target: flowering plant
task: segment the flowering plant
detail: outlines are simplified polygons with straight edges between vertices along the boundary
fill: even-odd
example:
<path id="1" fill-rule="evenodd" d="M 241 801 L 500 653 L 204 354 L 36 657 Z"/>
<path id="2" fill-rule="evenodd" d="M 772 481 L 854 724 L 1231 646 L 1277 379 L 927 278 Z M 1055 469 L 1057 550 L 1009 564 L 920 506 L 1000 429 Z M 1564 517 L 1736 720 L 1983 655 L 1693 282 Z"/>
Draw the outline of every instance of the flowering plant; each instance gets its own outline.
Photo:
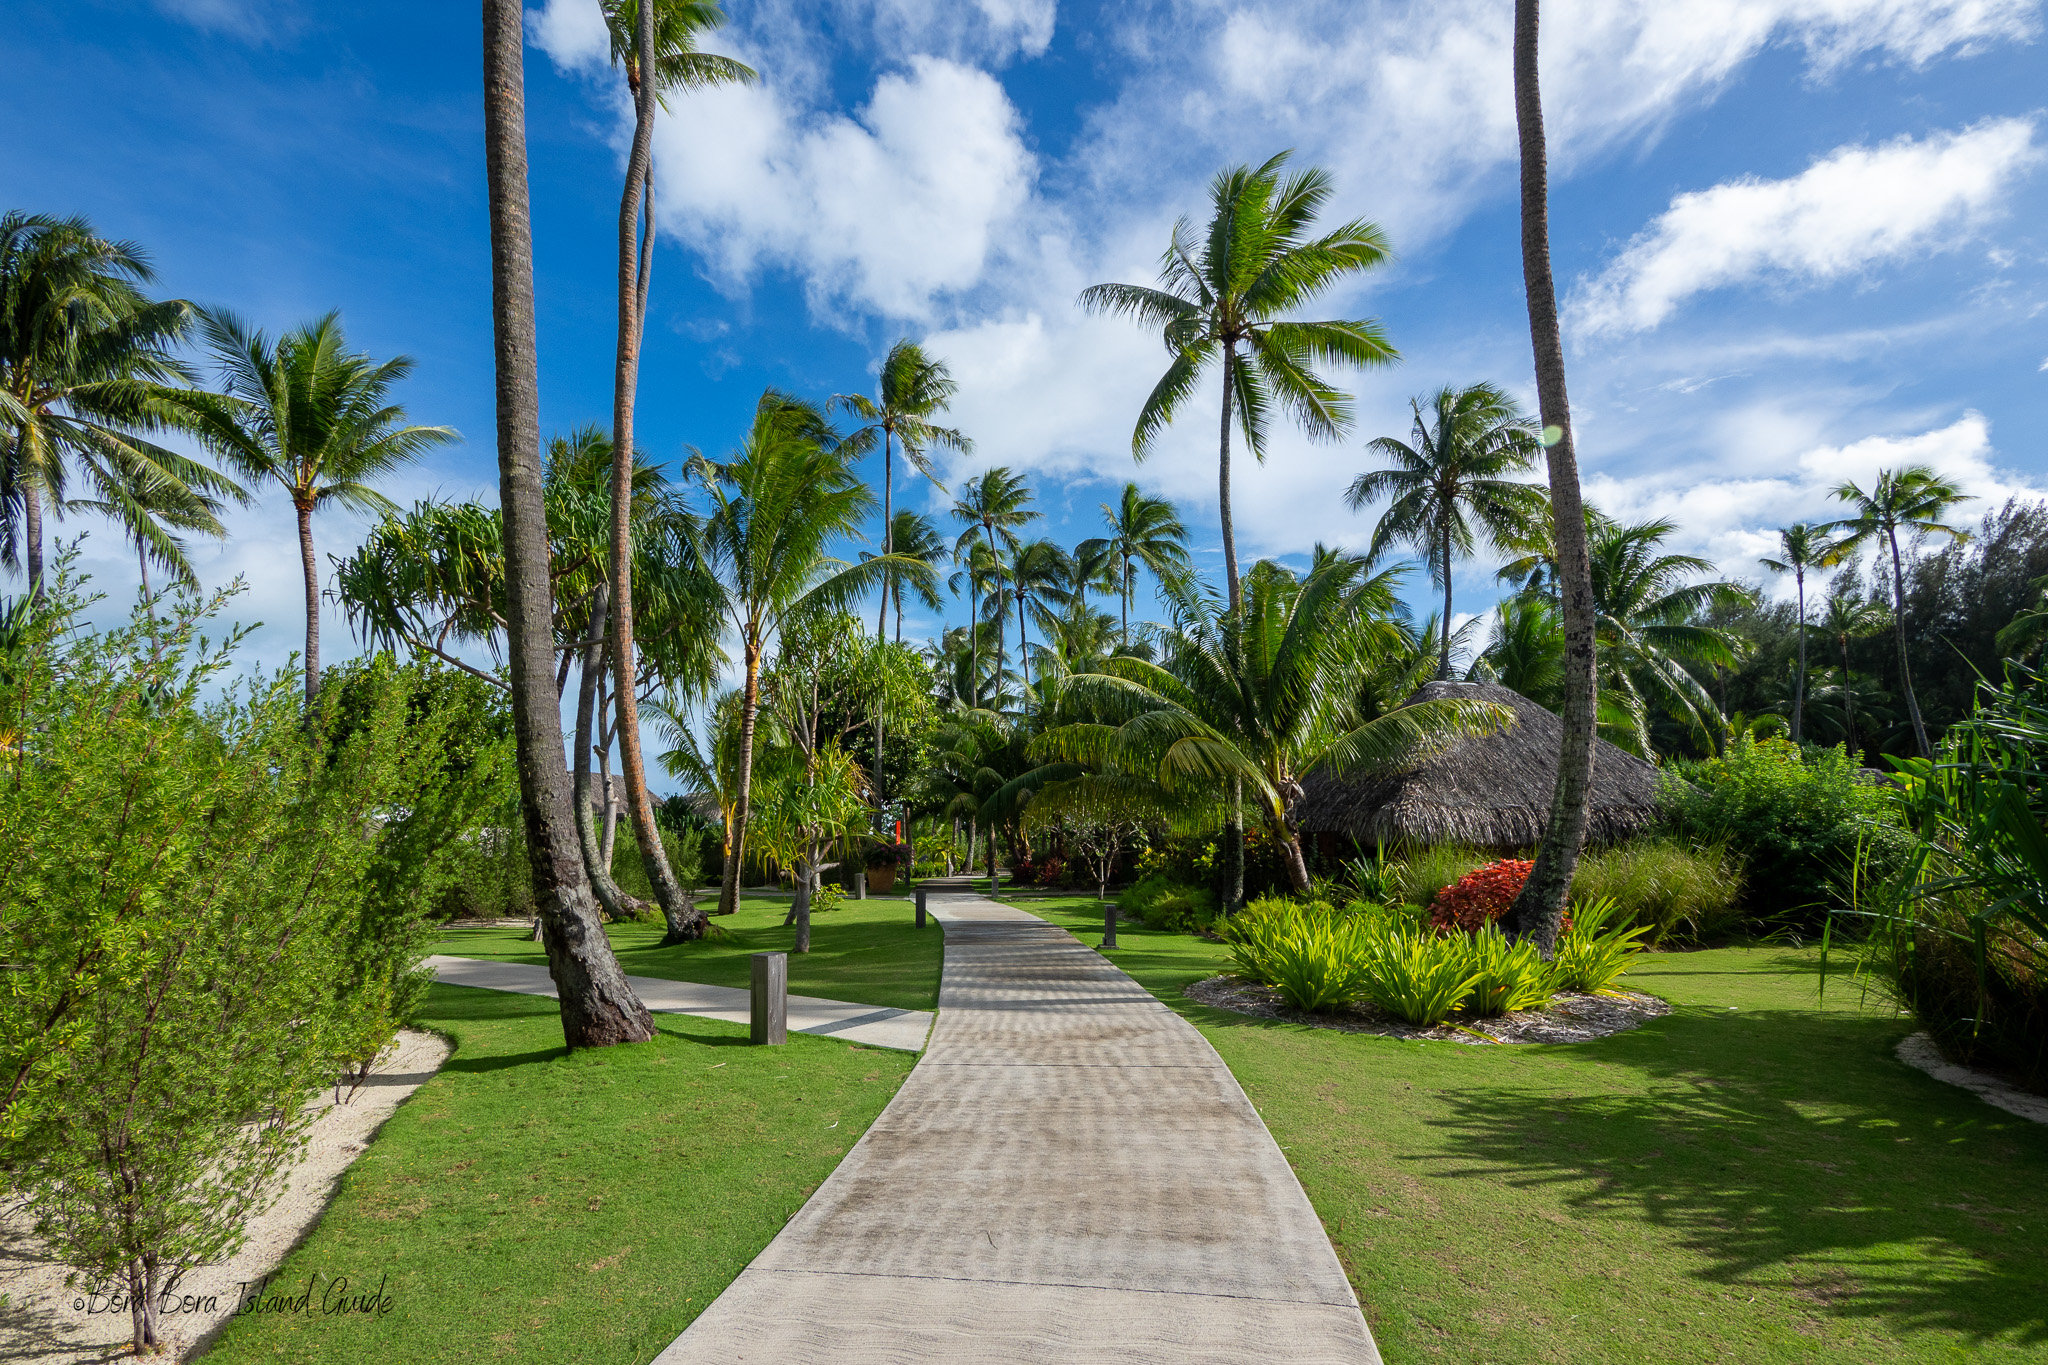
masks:
<path id="1" fill-rule="evenodd" d="M 1455 883 L 1440 890 L 1428 908 L 1429 923 L 1440 934 L 1456 929 L 1472 934 L 1506 914 L 1525 883 L 1534 863 L 1528 860 L 1503 859 L 1472 870 Z"/>

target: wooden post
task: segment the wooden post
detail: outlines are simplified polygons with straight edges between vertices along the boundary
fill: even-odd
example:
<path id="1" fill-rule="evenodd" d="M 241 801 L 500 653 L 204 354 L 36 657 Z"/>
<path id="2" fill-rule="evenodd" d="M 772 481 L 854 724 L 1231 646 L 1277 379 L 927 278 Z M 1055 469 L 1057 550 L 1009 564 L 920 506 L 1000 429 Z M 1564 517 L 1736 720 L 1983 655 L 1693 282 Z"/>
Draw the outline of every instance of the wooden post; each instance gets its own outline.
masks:
<path id="1" fill-rule="evenodd" d="M 787 1042 L 787 954 L 778 952 L 751 954 L 751 1043 L 758 1045 L 781 1045 Z"/>
<path id="2" fill-rule="evenodd" d="M 1116 935 L 1118 916 L 1118 907 L 1116 903 L 1105 903 L 1103 950 L 1118 948 Z"/>
<path id="3" fill-rule="evenodd" d="M 915 924 L 918 929 L 922 929 L 926 926 L 927 918 L 927 889 L 921 886 L 915 890 Z"/>

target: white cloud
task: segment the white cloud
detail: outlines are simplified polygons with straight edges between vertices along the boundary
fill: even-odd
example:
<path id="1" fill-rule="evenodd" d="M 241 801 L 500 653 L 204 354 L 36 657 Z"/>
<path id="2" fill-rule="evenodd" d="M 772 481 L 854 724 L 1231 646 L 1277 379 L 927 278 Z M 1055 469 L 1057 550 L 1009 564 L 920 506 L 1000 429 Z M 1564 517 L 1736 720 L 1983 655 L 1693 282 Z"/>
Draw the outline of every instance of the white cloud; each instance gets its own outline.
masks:
<path id="1" fill-rule="evenodd" d="M 595 0 L 547 0 L 542 9 L 525 13 L 530 40 L 549 56 L 559 70 L 592 72 L 604 69 L 610 61 L 609 37 L 603 14 Z"/>
<path id="2" fill-rule="evenodd" d="M 280 0 L 276 3 L 260 3 L 256 0 L 155 0 L 158 10 L 208 32 L 224 33 L 255 44 L 284 35 L 302 26 L 304 17 L 294 0 Z"/>
<path id="3" fill-rule="evenodd" d="M 1809 284 L 1830 281 L 1875 265 L 1958 245 L 1999 206 L 2001 196 L 2019 174 L 2041 160 L 2031 119 L 1991 119 L 1960 131 L 1835 150 L 1796 176 L 1775 182 L 1749 177 L 1679 196 L 1598 278 L 1584 285 L 1570 308 L 1577 326 L 1591 333 L 1652 329 L 1695 294 L 1759 279 Z"/>

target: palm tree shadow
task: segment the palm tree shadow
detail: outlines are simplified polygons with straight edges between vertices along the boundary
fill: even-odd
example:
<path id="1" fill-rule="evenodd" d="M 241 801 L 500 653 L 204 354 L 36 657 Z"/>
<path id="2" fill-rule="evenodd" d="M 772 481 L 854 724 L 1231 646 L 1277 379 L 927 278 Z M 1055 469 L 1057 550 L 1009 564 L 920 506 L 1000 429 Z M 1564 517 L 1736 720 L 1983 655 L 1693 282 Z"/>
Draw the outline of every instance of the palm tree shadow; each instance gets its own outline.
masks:
<path id="1" fill-rule="evenodd" d="M 1564 1204 L 1590 1220 L 1617 1217 L 1647 1221 L 1706 1264 L 1697 1274 L 1720 1285 L 1790 1289 L 1820 1314 L 1883 1321 L 1887 1332 L 1939 1330 L 1977 1341 L 2048 1342 L 2048 1261 L 2039 1232 L 2048 1228 L 2048 1133 L 1909 1072 L 1887 1054 L 1897 1025 L 1796 1011 L 1754 1011 L 1737 1016 L 1685 1012 L 1652 1029 L 1597 1044 L 1655 1079 L 1648 1093 L 1564 1094 L 1511 1083 L 1446 1094 L 1448 1153 L 1429 1154 L 1437 1178 L 1493 1180 L 1518 1189 L 1560 1189 Z"/>

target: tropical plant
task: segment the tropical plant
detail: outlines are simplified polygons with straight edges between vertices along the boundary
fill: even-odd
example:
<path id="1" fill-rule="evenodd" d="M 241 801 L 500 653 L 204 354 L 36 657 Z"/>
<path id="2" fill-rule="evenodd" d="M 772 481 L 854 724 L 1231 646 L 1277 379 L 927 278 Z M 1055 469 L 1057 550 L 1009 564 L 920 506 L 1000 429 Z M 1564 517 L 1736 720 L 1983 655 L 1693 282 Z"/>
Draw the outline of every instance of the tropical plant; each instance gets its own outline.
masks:
<path id="1" fill-rule="evenodd" d="M 1537 1008 L 1549 1002 L 1553 968 L 1542 960 L 1533 941 L 1510 942 L 1495 923 L 1490 923 L 1463 940 L 1465 969 L 1473 975 L 1464 1007 L 1474 1016 L 1486 1018 Z"/>
<path id="2" fill-rule="evenodd" d="M 1797 670 L 1789 733 L 1794 743 L 1802 741 L 1807 669 L 1806 638 L 1807 615 L 1805 604 L 1804 581 L 1809 570 L 1833 566 L 1843 554 L 1843 546 L 1828 539 L 1825 527 L 1810 522 L 1799 522 L 1780 530 L 1780 558 L 1761 558 L 1761 566 L 1775 573 L 1791 573 L 1795 576 L 1798 631 Z"/>
<path id="3" fill-rule="evenodd" d="M 540 448 L 531 230 L 527 185 L 523 84 L 523 6 L 516 0 L 485 0 L 482 9 L 484 134 L 492 259 L 497 431 L 507 610 L 505 621 L 525 839 L 529 854 L 538 924 L 557 993 L 566 1044 L 571 1048 L 648 1041 L 654 1032 L 651 1018 L 617 965 L 585 876 L 564 765 L 552 624 L 554 617 Z"/>
<path id="4" fill-rule="evenodd" d="M 1556 712 L 1561 705 L 1565 668 L 1565 640 L 1558 609 L 1545 597 L 1518 594 L 1501 601 L 1496 607 L 1488 644 L 1473 665 L 1468 676 L 1495 682 Z"/>
<path id="5" fill-rule="evenodd" d="M 1000 595 L 1008 574 L 1002 558 L 1002 546 L 1015 550 L 1017 529 L 1043 515 L 1029 506 L 1034 496 L 1022 476 L 1001 465 L 988 470 L 962 487 L 950 511 L 955 520 L 964 527 L 954 545 L 954 561 L 962 566 L 971 595 L 992 592 L 997 606 L 995 617 L 996 675 L 999 688 L 1004 668 L 1004 632 L 1006 600 Z M 979 635 L 969 635 L 970 650 L 979 650 Z M 978 657 L 971 662 L 970 676 L 978 675 Z M 957 593 L 960 577 L 956 574 L 953 587 Z"/>
<path id="6" fill-rule="evenodd" d="M 1386 1013 L 1420 1028 L 1442 1025 L 1468 998 L 1481 976 L 1463 939 L 1446 940 L 1426 931 L 1391 923 L 1371 928 L 1361 934 L 1365 947 L 1360 995 Z"/>
<path id="7" fill-rule="evenodd" d="M 1029 689 L 1027 622 L 1035 616 L 1049 632 L 1056 628 L 1060 610 L 1074 600 L 1068 585 L 1073 576 L 1073 562 L 1064 549 L 1054 542 L 1042 538 L 1018 543 L 1013 549 L 1005 591 L 1014 606 L 1019 628 L 1019 660 L 1025 686 Z"/>
<path id="8" fill-rule="evenodd" d="M 1852 481 L 1845 481 L 1834 491 L 1835 498 L 1855 505 L 1856 515 L 1830 524 L 1827 529 L 1846 532 L 1838 547 L 1841 556 L 1856 552 L 1867 543 L 1881 538 L 1889 553 L 1894 600 L 1893 626 L 1898 653 L 1901 686 L 1920 756 L 1930 757 L 1933 751 L 1914 690 L 1907 653 L 1905 628 L 1904 565 L 1899 545 L 1899 531 L 1904 528 L 1915 541 L 1932 534 L 1958 541 L 1968 540 L 1969 533 L 1938 520 L 1954 507 L 1970 499 L 1953 480 L 1940 476 L 1928 465 L 1918 465 L 1880 472 L 1868 493 Z"/>
<path id="9" fill-rule="evenodd" d="M 1523 273 L 1547 469 L 1558 571 L 1556 580 L 1566 641 L 1557 782 L 1534 868 L 1512 912 L 1512 934 L 1532 938 L 1547 957 L 1554 948 L 1589 819 L 1597 718 L 1596 615 L 1590 562 L 1584 535 L 1584 514 L 1551 259 L 1548 220 L 1547 159 L 1539 70 L 1539 0 L 1515 0 L 1513 27 L 1513 76 L 1520 173 L 1520 216 Z"/>
<path id="10" fill-rule="evenodd" d="M 12 211 L 0 217 L 0 559 L 10 566 L 23 561 L 31 594 L 43 591 L 45 510 L 60 515 L 71 504 L 104 512 L 160 553 L 172 549 L 153 516 L 179 502 L 240 493 L 231 480 L 146 438 L 184 422 L 178 402 L 192 378 L 174 353 L 194 314 L 185 300 L 152 301 L 140 289 L 154 278 L 146 255 L 136 243 L 101 238 L 83 218 L 58 219 Z M 74 473 L 83 477 L 97 496 L 70 504 L 66 494 Z"/>
<path id="11" fill-rule="evenodd" d="M 1641 937 L 1651 931 L 1648 925 L 1632 923 L 1630 917 L 1620 913 L 1620 905 L 1610 898 L 1574 902 L 1574 921 L 1562 936 L 1552 963 L 1551 985 L 1556 989 L 1590 994 L 1610 991 L 1613 981 L 1625 972 L 1642 947 Z"/>
<path id="12" fill-rule="evenodd" d="M 1427 905 L 1428 923 L 1438 933 L 1464 932 L 1474 933 L 1498 921 L 1510 911 L 1534 864 L 1524 859 L 1501 859 L 1474 869 L 1440 891 Z"/>
<path id="13" fill-rule="evenodd" d="M 396 508 L 370 485 L 416 460 L 427 451 L 458 439 L 451 427 L 406 424 L 404 410 L 390 401 L 392 388 L 411 373 L 413 361 L 405 355 L 381 362 L 349 351 L 338 313 L 330 313 L 274 339 L 227 311 L 202 313 L 200 329 L 219 369 L 221 393 L 181 395 L 191 429 L 230 469 L 251 482 L 274 483 L 285 491 L 295 511 L 305 596 L 305 694 L 309 705 L 318 692 L 320 667 L 320 580 L 312 530 L 314 512 L 334 504 L 354 511 L 387 514 Z"/>
<path id="14" fill-rule="evenodd" d="M 1504 391 L 1488 383 L 1460 389 L 1445 385 L 1429 398 L 1427 421 L 1422 400 L 1413 400 L 1412 445 L 1391 437 L 1376 438 L 1366 448 L 1394 466 L 1358 474 L 1347 490 L 1347 504 L 1355 511 L 1383 497 L 1390 499 L 1375 528 L 1366 559 L 1375 560 L 1395 545 L 1408 545 L 1444 594 L 1438 678 L 1451 677 L 1452 572 L 1456 561 L 1471 556 L 1481 541 L 1496 548 L 1539 515 L 1544 502 L 1542 489 L 1506 477 L 1530 469 L 1541 450 L 1536 430 Z"/>
<path id="15" fill-rule="evenodd" d="M 935 572 L 946 547 L 931 518 L 907 509 L 895 513 L 891 520 L 884 551 L 923 563 Z M 894 640 L 900 644 L 902 637 L 904 575 L 891 569 L 883 587 L 884 611 L 893 599 L 895 622 Z M 931 579 L 922 578 L 909 586 L 922 605 L 933 612 L 943 610 L 944 602 Z"/>
<path id="16" fill-rule="evenodd" d="M 1230 433 L 1234 422 L 1255 458 L 1263 460 L 1275 404 L 1317 441 L 1337 440 L 1351 428 L 1351 402 L 1313 368 L 1333 361 L 1367 368 L 1392 363 L 1398 355 L 1374 320 L 1294 321 L 1286 316 L 1346 278 L 1385 263 L 1391 252 L 1378 226 L 1355 219 L 1317 237 L 1307 235 L 1332 192 L 1331 177 L 1318 167 L 1283 175 L 1290 153 L 1281 152 L 1256 169 L 1240 166 L 1224 169 L 1211 181 L 1209 225 L 1198 237 L 1189 218 L 1178 219 L 1161 260 L 1157 287 L 1103 283 L 1084 290 L 1079 301 L 1086 311 L 1124 316 L 1159 331 L 1171 362 L 1140 410 L 1131 445 L 1140 461 L 1193 396 L 1210 366 L 1220 367 L 1222 411 L 1219 445 L 1219 511 L 1230 609 L 1238 610 L 1240 585 L 1231 510 Z"/>
<path id="17" fill-rule="evenodd" d="M 171 574 L 174 582 L 189 587 L 198 586 L 181 532 L 192 532 L 224 540 L 227 533 L 218 518 L 225 504 L 198 488 L 145 470 L 131 467 L 111 472 L 105 491 L 112 496 L 66 500 L 63 511 L 94 511 L 121 525 L 136 549 L 143 598 L 152 598 L 149 569 L 152 560 Z"/>
<path id="18" fill-rule="evenodd" d="M 1849 648 L 1852 641 L 1878 634 L 1891 623 L 1891 613 L 1876 599 L 1865 599 L 1854 593 L 1842 592 L 1830 596 L 1821 625 L 1838 647 L 1841 664 L 1839 679 L 1845 715 L 1845 741 L 1851 754 L 1861 753 L 1861 747 L 1857 741 L 1855 710 L 1857 694 L 1853 688 L 1849 663 Z"/>
<path id="19" fill-rule="evenodd" d="M 1143 494 L 1135 482 L 1126 482 L 1116 506 L 1100 505 L 1108 535 L 1084 541 L 1076 549 L 1077 560 L 1103 555 L 1111 562 L 1120 605 L 1121 647 L 1130 648 L 1129 617 L 1139 566 L 1147 569 L 1161 582 L 1185 580 L 1194 571 L 1186 549 L 1187 532 L 1170 500 Z"/>

